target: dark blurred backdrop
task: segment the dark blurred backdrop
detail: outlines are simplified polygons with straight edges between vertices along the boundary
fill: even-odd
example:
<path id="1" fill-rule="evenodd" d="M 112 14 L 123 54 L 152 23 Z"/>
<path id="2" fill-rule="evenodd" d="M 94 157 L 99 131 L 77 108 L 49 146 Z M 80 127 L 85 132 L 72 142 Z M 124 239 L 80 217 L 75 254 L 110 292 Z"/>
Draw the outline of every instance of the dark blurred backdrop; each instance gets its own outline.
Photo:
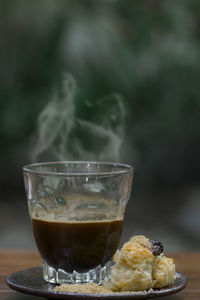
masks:
<path id="1" fill-rule="evenodd" d="M 30 249 L 34 246 L 23 187 L 22 166 L 31 162 L 31 152 L 37 142 L 37 118 L 52 98 L 65 73 L 71 74 L 76 82 L 77 90 L 74 106 L 76 118 L 94 124 L 99 117 L 103 118 L 110 109 L 110 101 L 103 101 L 99 108 L 99 99 L 103 99 L 114 92 L 121 96 L 125 117 L 121 120 L 119 111 L 113 114 L 113 131 L 121 137 L 119 160 L 135 166 L 135 174 L 132 197 L 128 205 L 122 241 L 137 233 L 145 234 L 152 238 L 162 240 L 168 251 L 199 250 L 200 244 L 200 63 L 200 2 L 196 0 L 187 1 L 153 0 L 125 0 L 79 0 L 63 1 L 49 0 L 19 1 L 0 0 L 0 143 L 0 248 L 25 248 Z M 88 150 L 81 155 L 72 147 L 70 156 L 64 159 L 87 159 L 86 152 L 93 151 L 92 142 L 87 143 L 87 134 L 82 134 L 82 149 Z M 43 160 L 48 160 L 48 156 L 43 156 Z"/>

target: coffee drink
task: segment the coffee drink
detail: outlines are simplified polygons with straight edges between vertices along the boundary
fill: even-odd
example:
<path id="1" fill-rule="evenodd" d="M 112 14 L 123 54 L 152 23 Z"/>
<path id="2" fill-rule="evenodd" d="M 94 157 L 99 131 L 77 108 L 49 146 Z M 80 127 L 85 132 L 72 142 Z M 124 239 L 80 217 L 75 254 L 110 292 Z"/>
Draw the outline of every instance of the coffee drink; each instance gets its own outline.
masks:
<path id="1" fill-rule="evenodd" d="M 42 257 L 49 265 L 57 270 L 61 269 L 71 274 L 74 270 L 80 273 L 93 269 L 99 265 L 103 266 L 112 258 L 118 246 L 120 239 L 123 221 L 121 219 L 111 220 L 80 221 L 66 221 L 66 222 L 54 220 L 48 220 L 37 218 L 32 218 L 33 230 L 37 246 Z"/>

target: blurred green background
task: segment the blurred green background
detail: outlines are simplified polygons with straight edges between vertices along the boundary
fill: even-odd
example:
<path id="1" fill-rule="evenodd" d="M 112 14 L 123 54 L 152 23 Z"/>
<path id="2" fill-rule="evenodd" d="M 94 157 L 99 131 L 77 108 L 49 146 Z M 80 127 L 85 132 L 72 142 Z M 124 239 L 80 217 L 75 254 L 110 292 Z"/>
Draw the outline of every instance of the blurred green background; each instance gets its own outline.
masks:
<path id="1" fill-rule="evenodd" d="M 22 174 L 22 166 L 31 162 L 31 155 L 37 141 L 37 120 L 40 113 L 51 100 L 65 73 L 71 74 L 76 82 L 76 96 L 73 106 L 76 119 L 96 124 L 100 117 L 102 126 L 106 127 L 103 121 L 109 118 L 109 110 L 115 119 L 109 125 L 122 141 L 118 160 L 135 166 L 135 174 L 132 197 L 128 205 L 122 241 L 137 233 L 145 234 L 152 238 L 163 241 L 168 251 L 199 250 L 200 244 L 200 122 L 200 2 L 196 0 L 187 1 L 153 0 L 125 0 L 73 0 L 69 1 L 43 0 L 25 1 L 0 0 L 0 138 L 1 142 L 0 153 L 0 248 L 21 248 L 32 249 L 34 245 L 25 199 Z M 74 133 L 81 142 L 80 147 L 88 152 L 96 151 L 91 138 L 79 130 Z M 114 93 L 118 94 L 123 104 L 124 116 L 118 106 L 110 108 L 110 101 L 99 101 Z M 87 159 L 88 155 L 77 153 L 77 149 L 72 147 L 70 156 L 65 159 Z M 43 156 L 43 160 L 48 160 L 48 156 Z M 68 144 L 72 143 L 69 135 Z"/>

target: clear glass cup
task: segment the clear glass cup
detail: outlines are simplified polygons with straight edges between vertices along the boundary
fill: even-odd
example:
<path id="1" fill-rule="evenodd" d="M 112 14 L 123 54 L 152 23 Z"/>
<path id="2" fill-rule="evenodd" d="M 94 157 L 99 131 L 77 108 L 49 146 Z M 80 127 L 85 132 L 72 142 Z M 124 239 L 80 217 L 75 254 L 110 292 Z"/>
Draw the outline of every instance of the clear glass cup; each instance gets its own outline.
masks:
<path id="1" fill-rule="evenodd" d="M 131 192 L 133 172 L 133 168 L 128 165 L 117 163 L 89 162 L 52 162 L 48 163 L 37 163 L 23 167 L 25 187 L 29 211 L 32 222 L 34 236 L 38 249 L 43 260 L 43 277 L 47 282 L 56 283 L 81 283 L 94 282 L 100 284 L 108 277 L 112 257 L 117 249 L 120 239 L 125 209 Z"/>

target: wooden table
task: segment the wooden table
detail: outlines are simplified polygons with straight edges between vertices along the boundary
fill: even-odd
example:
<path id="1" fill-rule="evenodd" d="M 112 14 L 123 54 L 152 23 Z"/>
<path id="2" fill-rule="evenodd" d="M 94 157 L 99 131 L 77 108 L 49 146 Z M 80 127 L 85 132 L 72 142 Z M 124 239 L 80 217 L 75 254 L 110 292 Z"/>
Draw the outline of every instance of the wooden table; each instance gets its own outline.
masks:
<path id="1" fill-rule="evenodd" d="M 35 266 L 41 265 L 41 260 L 37 252 L 31 251 L 2 251 L 1 249 L 0 254 L 0 300 L 41 300 L 46 298 L 43 298 L 27 295 L 11 290 L 6 284 L 6 278 L 8 274 L 24 269 L 29 268 Z M 187 276 L 188 282 L 186 288 L 182 291 L 176 294 L 175 295 L 157 298 L 155 299 L 176 300 L 200 300 L 200 253 L 177 253 L 169 255 L 169 256 L 173 257 L 178 270 Z"/>

